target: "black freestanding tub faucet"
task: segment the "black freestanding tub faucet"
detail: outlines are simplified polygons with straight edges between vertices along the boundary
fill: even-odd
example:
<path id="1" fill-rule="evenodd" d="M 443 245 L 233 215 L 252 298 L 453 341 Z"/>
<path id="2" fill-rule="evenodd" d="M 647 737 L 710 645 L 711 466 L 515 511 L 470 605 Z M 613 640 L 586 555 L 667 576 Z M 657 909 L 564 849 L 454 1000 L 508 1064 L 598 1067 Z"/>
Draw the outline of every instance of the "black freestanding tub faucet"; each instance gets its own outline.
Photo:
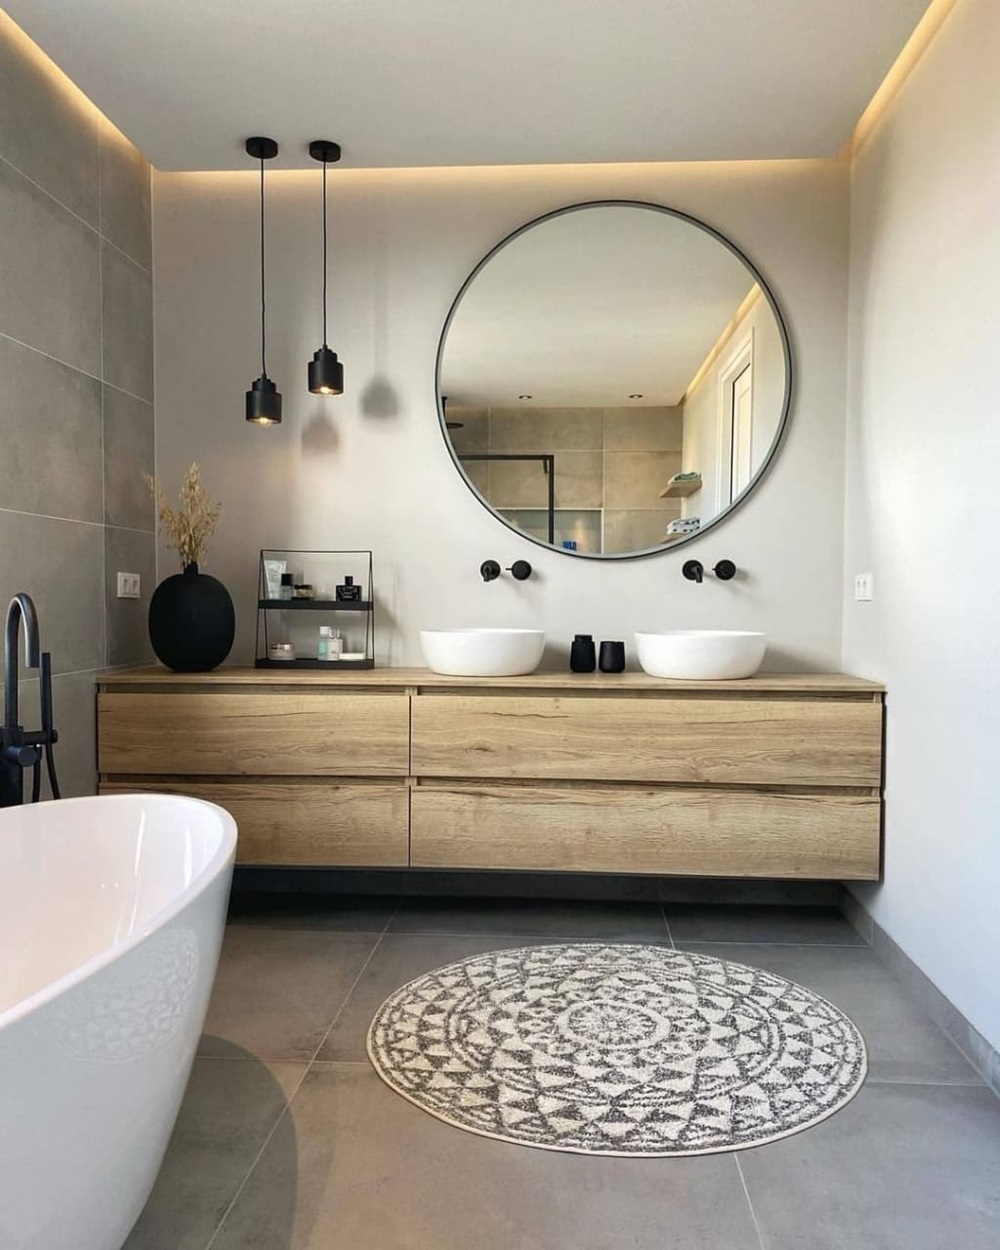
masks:
<path id="1" fill-rule="evenodd" d="M 29 595 L 20 592 L 11 600 L 6 614 L 4 661 L 4 720 L 0 732 L 0 807 L 21 805 L 24 801 L 24 771 L 33 768 L 32 802 L 39 801 L 41 785 L 41 762 L 44 754 L 53 799 L 58 799 L 60 795 L 52 748 L 59 737 L 53 726 L 51 675 L 51 655 L 40 651 L 39 634 L 35 606 Z M 41 729 L 27 733 L 19 723 L 18 692 L 18 637 L 21 626 L 25 635 L 25 667 L 39 669 Z"/>

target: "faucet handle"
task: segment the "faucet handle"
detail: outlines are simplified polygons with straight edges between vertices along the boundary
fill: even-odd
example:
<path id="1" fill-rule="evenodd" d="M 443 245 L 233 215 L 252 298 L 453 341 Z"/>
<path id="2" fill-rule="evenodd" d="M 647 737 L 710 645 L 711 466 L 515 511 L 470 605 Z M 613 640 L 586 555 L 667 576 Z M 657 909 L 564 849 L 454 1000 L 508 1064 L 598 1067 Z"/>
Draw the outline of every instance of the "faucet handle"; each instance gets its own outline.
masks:
<path id="1" fill-rule="evenodd" d="M 697 582 L 699 584 L 703 583 L 704 571 L 704 567 L 701 561 L 696 559 L 690 559 L 685 561 L 682 567 L 682 574 L 685 579 Z"/>
<path id="2" fill-rule="evenodd" d="M 532 566 L 528 561 L 520 559 L 516 561 L 507 569 L 517 581 L 524 581 L 531 577 L 532 573 Z"/>
<path id="3" fill-rule="evenodd" d="M 480 573 L 485 583 L 500 578 L 501 572 L 501 567 L 496 560 L 489 559 L 484 561 L 480 567 Z"/>

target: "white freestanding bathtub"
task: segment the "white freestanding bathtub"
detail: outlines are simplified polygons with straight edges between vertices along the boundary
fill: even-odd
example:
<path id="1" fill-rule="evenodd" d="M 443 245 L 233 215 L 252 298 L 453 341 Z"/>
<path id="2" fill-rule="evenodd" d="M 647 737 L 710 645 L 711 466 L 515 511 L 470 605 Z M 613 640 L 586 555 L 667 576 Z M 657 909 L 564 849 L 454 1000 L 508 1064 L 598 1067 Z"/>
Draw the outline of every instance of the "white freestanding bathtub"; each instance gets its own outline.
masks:
<path id="1" fill-rule="evenodd" d="M 0 811 L 0 1248 L 14 1250 L 119 1250 L 151 1191 L 179 1109 L 206 1012 L 221 943 L 236 843 L 236 825 L 223 809 L 194 799 L 139 794 L 65 800 Z"/>

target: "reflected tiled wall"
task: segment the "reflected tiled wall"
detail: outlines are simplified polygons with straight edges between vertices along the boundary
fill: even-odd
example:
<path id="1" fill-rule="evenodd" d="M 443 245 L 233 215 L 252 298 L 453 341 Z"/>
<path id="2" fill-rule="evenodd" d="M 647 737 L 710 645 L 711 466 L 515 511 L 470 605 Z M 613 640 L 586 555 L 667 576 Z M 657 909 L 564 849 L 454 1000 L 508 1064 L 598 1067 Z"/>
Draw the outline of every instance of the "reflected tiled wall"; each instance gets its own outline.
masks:
<path id="1" fill-rule="evenodd" d="M 42 646 L 53 653 L 55 714 L 61 740 L 56 753 L 65 794 L 94 790 L 94 676 L 102 668 L 151 660 L 146 633 L 147 602 L 155 583 L 154 511 L 141 474 L 154 471 L 150 169 L 142 155 L 46 65 L 0 11 L 0 385 L 0 606 L 19 590 L 30 593 L 38 607 Z M 138 602 L 116 599 L 117 570 L 141 573 L 143 596 Z M 30 728 L 37 724 L 37 682 L 23 681 L 21 719 Z"/>
<path id="2" fill-rule="evenodd" d="M 467 408 L 452 404 L 448 410 L 448 418 L 463 425 L 450 433 L 459 456 L 478 453 L 553 453 L 556 457 L 556 507 L 564 509 L 603 509 L 605 551 L 641 550 L 662 543 L 668 522 L 682 514 L 679 500 L 658 498 L 670 477 L 681 469 L 682 409 L 661 407 L 597 408 Z M 541 463 L 466 461 L 466 472 L 483 495 L 498 509 L 543 509 L 547 498 L 547 486 Z"/>

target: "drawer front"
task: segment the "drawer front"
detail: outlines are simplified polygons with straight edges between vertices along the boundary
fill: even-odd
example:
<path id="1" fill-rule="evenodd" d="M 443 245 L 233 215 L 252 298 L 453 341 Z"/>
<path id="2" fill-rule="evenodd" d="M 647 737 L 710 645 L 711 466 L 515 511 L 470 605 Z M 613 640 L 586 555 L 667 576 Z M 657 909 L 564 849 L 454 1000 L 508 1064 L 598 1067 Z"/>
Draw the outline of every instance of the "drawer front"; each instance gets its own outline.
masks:
<path id="1" fill-rule="evenodd" d="M 250 865 L 406 867 L 408 863 L 408 791 L 404 783 L 299 784 L 218 782 L 181 782 L 170 780 L 159 783 L 101 783 L 101 793 L 133 793 L 140 791 L 186 795 L 214 802 L 228 810 L 238 824 L 237 863 Z"/>
<path id="2" fill-rule="evenodd" d="M 158 693 L 154 695 L 104 692 L 99 695 L 99 771 L 104 774 L 223 775 L 280 775 L 403 776 L 407 774 L 409 749 L 408 700 L 405 694 L 300 694 Z"/>
<path id="3" fill-rule="evenodd" d="M 414 788 L 411 798 L 411 863 L 412 867 L 596 872 L 739 877 L 868 880 L 878 879 L 880 854 L 880 802 L 870 796 L 618 788 L 425 783 Z"/>
<path id="4" fill-rule="evenodd" d="M 428 777 L 505 778 L 879 787 L 881 774 L 881 704 L 873 701 L 697 698 L 535 697 L 423 695 L 412 700 L 412 768 L 415 775 Z"/>

